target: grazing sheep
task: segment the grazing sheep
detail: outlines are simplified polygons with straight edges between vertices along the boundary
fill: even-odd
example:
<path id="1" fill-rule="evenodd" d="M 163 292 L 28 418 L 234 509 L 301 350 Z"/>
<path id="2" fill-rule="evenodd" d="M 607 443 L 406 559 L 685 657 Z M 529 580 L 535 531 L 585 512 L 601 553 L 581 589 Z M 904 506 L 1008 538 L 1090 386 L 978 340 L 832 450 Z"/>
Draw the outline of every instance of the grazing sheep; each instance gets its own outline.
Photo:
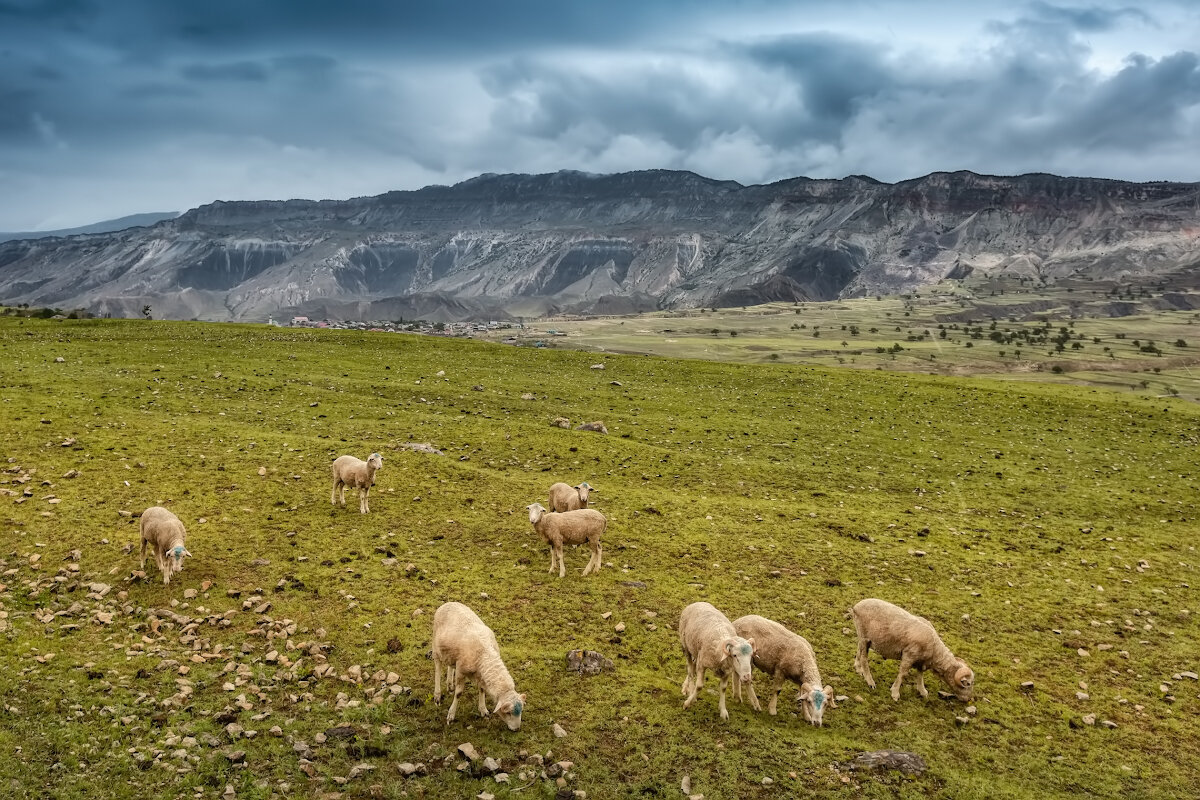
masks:
<path id="1" fill-rule="evenodd" d="M 163 577 L 164 585 L 169 585 L 171 576 L 183 570 L 183 557 L 190 557 L 191 553 L 184 547 L 186 534 L 185 527 L 175 514 L 162 506 L 152 506 L 142 512 L 139 523 L 141 537 L 140 568 L 144 572 L 148 545 L 153 547 L 156 563 Z"/>
<path id="2" fill-rule="evenodd" d="M 800 687 L 799 701 L 804 718 L 816 727 L 823 724 L 823 714 L 832 694 L 832 687 L 822 685 L 815 655 L 808 641 L 777 622 L 755 615 L 747 615 L 734 621 L 733 626 L 738 636 L 755 641 L 753 664 L 773 678 L 771 698 L 768 707 L 768 714 L 776 716 L 778 699 L 786 680 L 791 680 Z M 762 710 L 751 681 L 748 685 L 750 699 L 755 710 Z"/>
<path id="3" fill-rule="evenodd" d="M 359 492 L 360 513 L 369 513 L 368 494 L 375 481 L 375 473 L 382 468 L 382 456 L 373 452 L 365 462 L 351 455 L 340 456 L 332 462 L 333 487 L 331 495 L 331 504 L 338 505 L 340 487 L 340 505 L 345 507 L 345 492 L 347 487 L 357 488 Z"/>
<path id="4" fill-rule="evenodd" d="M 432 655 L 435 671 L 434 701 L 439 704 L 441 699 L 441 670 L 445 666 L 447 682 L 454 695 L 447 716 L 447 724 L 454 721 L 460 695 L 464 692 L 467 678 L 473 679 L 479 687 L 478 707 L 481 716 L 488 716 L 487 697 L 491 698 L 495 704 L 493 713 L 501 715 L 510 730 L 519 730 L 526 696 L 516 692 L 514 683 L 502 660 L 494 632 L 466 605 L 456 602 L 447 602 L 436 610 L 433 622 Z"/>
<path id="5" fill-rule="evenodd" d="M 530 521 L 538 533 L 551 545 L 551 563 L 549 572 L 553 573 L 557 562 L 560 578 L 565 577 L 565 562 L 563 556 L 563 543 L 574 545 L 589 543 L 592 554 L 582 573 L 585 576 L 600 569 L 602 552 L 601 537 L 606 530 L 607 520 L 600 512 L 590 509 L 581 509 L 559 513 L 550 513 L 538 503 L 528 505 Z"/>
<path id="6" fill-rule="evenodd" d="M 868 663 L 868 651 L 873 647 L 884 659 L 900 659 L 899 672 L 890 690 L 893 700 L 899 700 L 901 684 L 909 669 L 915 667 L 918 672 L 916 687 L 922 698 L 929 695 L 924 685 L 923 670 L 930 669 L 945 681 L 960 701 L 969 701 L 973 695 L 974 673 L 966 662 L 956 657 L 944 643 L 930 622 L 895 605 L 879 599 L 864 599 L 856 604 L 851 610 L 858 638 L 858 648 L 854 663 L 855 669 L 872 689 L 876 688 Z"/>
<path id="7" fill-rule="evenodd" d="M 549 510 L 553 512 L 563 512 L 588 508 L 589 494 L 593 488 L 585 481 L 578 485 L 573 487 L 565 483 L 557 482 L 550 487 L 549 494 Z"/>
<path id="8" fill-rule="evenodd" d="M 688 673 L 682 687 L 685 710 L 694 702 L 703 683 L 705 670 L 711 669 L 720 677 L 719 694 L 719 707 L 721 719 L 728 720 L 725 692 L 728 681 L 735 677 L 743 684 L 752 681 L 751 663 L 755 648 L 755 640 L 740 637 L 727 617 L 707 602 L 696 602 L 687 606 L 681 614 L 679 625 L 680 642 L 687 662 Z"/>

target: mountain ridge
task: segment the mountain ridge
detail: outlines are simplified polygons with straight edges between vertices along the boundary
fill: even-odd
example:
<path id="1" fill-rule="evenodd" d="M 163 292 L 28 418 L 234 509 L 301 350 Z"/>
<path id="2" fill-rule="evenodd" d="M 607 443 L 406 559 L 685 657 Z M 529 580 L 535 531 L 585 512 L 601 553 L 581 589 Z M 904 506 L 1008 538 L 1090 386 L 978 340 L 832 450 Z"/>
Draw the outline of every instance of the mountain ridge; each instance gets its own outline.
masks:
<path id="1" fill-rule="evenodd" d="M 972 273 L 1008 273 L 1047 282 L 1062 279 L 1125 280 L 1195 272 L 1200 261 L 1200 183 L 1126 181 L 1032 173 L 1008 177 L 944 171 L 890 184 L 863 175 L 830 180 L 799 177 L 745 186 L 684 171 L 646 170 L 602 175 L 571 171 L 537 174 L 484 174 L 456 183 L 340 200 L 213 201 L 146 228 L 0 244 L 0 300 L 130 315 L 144 303 L 187 318 L 257 321 L 288 313 L 354 313 L 391 308 L 429 311 L 431 318 L 508 317 L 507 306 L 544 313 L 567 309 L 580 314 L 605 308 L 688 307 L 784 300 L 821 300 L 907 290 Z"/>

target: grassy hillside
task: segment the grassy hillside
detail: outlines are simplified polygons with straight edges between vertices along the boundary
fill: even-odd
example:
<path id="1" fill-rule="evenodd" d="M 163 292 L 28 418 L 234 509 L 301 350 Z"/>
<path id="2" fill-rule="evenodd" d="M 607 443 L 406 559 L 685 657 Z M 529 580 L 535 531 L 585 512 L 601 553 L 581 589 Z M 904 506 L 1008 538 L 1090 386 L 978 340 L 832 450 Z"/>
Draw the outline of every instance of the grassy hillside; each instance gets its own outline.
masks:
<path id="1" fill-rule="evenodd" d="M 630 316 L 540 320 L 517 332 L 519 338 L 556 347 L 752 363 L 797 363 L 932 374 L 989 376 L 1008 380 L 1049 382 L 1130 391 L 1146 397 L 1177 396 L 1200 401 L 1200 295 L 1193 291 L 1133 293 L 1099 285 L 1037 287 L 999 281 L 961 285 L 951 282 L 908 295 L 813 303 L 773 303 L 752 307 L 669 311 Z M 505 338 L 513 331 L 492 333 L 492 337 Z"/>
<path id="2" fill-rule="evenodd" d="M 781 365 L 745 365 L 501 346 L 429 337 L 160 322 L 0 320 L 0 401 L 5 412 L 0 615 L 0 789 L 13 797 L 304 796 L 553 797 L 557 787 L 529 760 L 572 761 L 565 783 L 591 797 L 676 797 L 684 774 L 704 797 L 1169 797 L 1200 779 L 1199 683 L 1181 673 L 1200 671 L 1194 604 L 1199 409 L 1193 403 L 1070 387 Z M 796 715 L 790 687 L 776 719 L 731 701 L 729 723 L 719 721 L 712 677 L 696 706 L 682 709 L 683 660 L 674 628 L 682 607 L 701 598 L 736 616 L 754 612 L 780 620 L 813 642 L 825 681 L 846 697 L 817 730 Z M 863 596 L 885 597 L 927 617 L 977 672 L 974 714 L 955 701 L 918 698 L 909 682 L 897 704 L 886 693 L 897 663 L 872 661 L 879 689 L 871 693 L 852 669 L 855 639 L 845 610 Z M 476 716 L 471 688 L 453 726 L 432 702 L 431 617 L 439 603 L 467 601 L 493 628 L 528 709 L 521 732 Z M 567 551 L 567 579 L 548 575 L 549 554 L 524 512 L 556 480 L 589 481 L 609 522 L 602 572 L 581 580 L 587 551 Z M 146 580 L 136 579 L 137 511 L 164 503 L 186 522 L 193 559 L 168 588 L 149 562 Z M 369 516 L 329 505 L 329 461 L 340 453 L 384 454 Z M 920 777 L 858 775 L 843 765 L 859 752 L 884 748 L 916 751 L 930 766 Z M 511 782 L 460 772 L 455 748 L 465 741 L 500 761 Z M 565 671 L 568 649 L 594 648 L 613 660 L 613 670 L 585 678 Z M 606 422 L 609 436 L 550 427 L 555 416 Z M 400 762 L 424 763 L 429 774 L 403 778 Z M 409 449 L 426 442 L 442 454 Z"/>

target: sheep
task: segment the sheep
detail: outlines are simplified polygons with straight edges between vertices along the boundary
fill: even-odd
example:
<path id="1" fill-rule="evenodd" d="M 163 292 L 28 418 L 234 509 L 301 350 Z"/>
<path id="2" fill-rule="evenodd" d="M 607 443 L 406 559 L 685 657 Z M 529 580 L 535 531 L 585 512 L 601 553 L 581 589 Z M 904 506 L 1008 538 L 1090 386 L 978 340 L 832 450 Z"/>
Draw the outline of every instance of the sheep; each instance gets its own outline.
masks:
<path id="1" fill-rule="evenodd" d="M 375 481 L 375 473 L 382 468 L 382 456 L 378 453 L 372 453 L 365 462 L 351 455 L 342 455 L 332 462 L 332 473 L 333 485 L 330 504 L 337 505 L 340 499 L 341 506 L 345 507 L 345 492 L 347 487 L 357 488 L 359 492 L 360 513 L 369 513 L 368 494 Z"/>
<path id="2" fill-rule="evenodd" d="M 440 704 L 442 667 L 446 672 L 446 680 L 454 696 L 446 720 L 447 725 L 454 721 L 460 695 L 464 692 L 467 678 L 473 679 L 479 687 L 478 708 L 481 716 L 489 716 L 486 703 L 489 696 L 495 703 L 493 713 L 501 715 L 509 729 L 515 731 L 520 729 L 526 694 L 516 692 L 514 682 L 502 660 L 494 632 L 465 604 L 447 601 L 436 610 L 433 621 L 432 656 L 435 670 L 434 701 Z"/>
<path id="3" fill-rule="evenodd" d="M 153 547 L 156 563 L 163 577 L 164 585 L 169 585 L 171 576 L 183 570 L 183 558 L 192 556 L 185 546 L 186 531 L 183 524 L 175 514 L 162 506 L 151 506 L 141 513 L 139 524 L 141 539 L 140 560 L 140 569 L 144 572 L 148 546 Z"/>
<path id="4" fill-rule="evenodd" d="M 600 570 L 602 553 L 601 536 L 606 531 L 607 520 L 601 513 L 592 509 L 581 509 L 559 513 L 548 513 L 539 502 L 528 505 L 530 521 L 537 532 L 551 545 L 551 562 L 549 573 L 553 573 L 557 562 L 560 578 L 565 577 L 565 562 L 563 556 L 563 543 L 574 545 L 588 543 L 593 553 L 583 571 L 584 576 Z"/>
<path id="5" fill-rule="evenodd" d="M 899 672 L 890 690 L 893 700 L 899 701 L 901 683 L 911 667 L 918 670 L 916 689 L 923 698 L 929 696 L 924 684 L 923 670 L 930 669 L 945 681 L 958 699 L 967 702 L 973 696 L 974 673 L 965 661 L 956 657 L 941 639 L 930 622 L 895 605 L 879 599 L 865 599 L 858 602 L 851 611 L 857 634 L 858 646 L 854 667 L 872 690 L 875 686 L 868 660 L 868 652 L 872 646 L 884 659 L 900 659 Z"/>
<path id="6" fill-rule="evenodd" d="M 585 481 L 574 487 L 562 482 L 556 482 L 549 489 L 549 510 L 553 512 L 562 512 L 576 510 L 588 507 L 589 495 L 593 488 Z"/>
<path id="7" fill-rule="evenodd" d="M 823 724 L 823 714 L 832 694 L 832 687 L 822 685 L 815 655 L 808 641 L 777 622 L 757 615 L 746 615 L 734 621 L 733 626 L 738 636 L 755 641 L 753 665 L 773 678 L 771 698 L 768 707 L 768 714 L 776 716 L 778 699 L 786 680 L 791 680 L 800 687 L 799 701 L 804 718 L 816 727 Z M 762 710 L 751 681 L 748 685 L 751 703 L 755 710 Z"/>
<path id="8" fill-rule="evenodd" d="M 740 637 L 727 617 L 707 602 L 696 602 L 687 606 L 681 614 L 679 625 L 680 642 L 687 662 L 687 675 L 681 690 L 685 696 L 684 709 L 690 707 L 703 685 L 705 671 L 710 668 L 720 677 L 719 694 L 719 709 L 721 720 L 728 720 L 725 692 L 729 680 L 735 676 L 741 683 L 748 683 L 752 680 L 751 670 L 752 658 L 755 651 L 755 640 Z"/>

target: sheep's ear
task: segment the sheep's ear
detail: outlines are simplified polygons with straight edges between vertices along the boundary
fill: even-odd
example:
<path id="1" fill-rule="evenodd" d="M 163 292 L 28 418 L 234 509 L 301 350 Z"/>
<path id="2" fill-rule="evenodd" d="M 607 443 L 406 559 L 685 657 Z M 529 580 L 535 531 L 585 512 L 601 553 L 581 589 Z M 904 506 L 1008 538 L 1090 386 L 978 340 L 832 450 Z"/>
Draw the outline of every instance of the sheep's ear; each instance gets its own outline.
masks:
<path id="1" fill-rule="evenodd" d="M 727 655 L 732 656 L 735 654 L 735 650 L 736 644 L 733 639 L 727 639 L 724 643 L 724 650 Z"/>
<path id="2" fill-rule="evenodd" d="M 191 557 L 192 555 L 189 550 L 184 549 L 182 555 L 186 557 Z"/>
<path id="3" fill-rule="evenodd" d="M 751 649 L 751 654 L 757 651 L 754 638 L 750 638 L 745 641 L 750 645 Z"/>
<path id="4" fill-rule="evenodd" d="M 526 693 L 522 693 L 518 695 L 518 696 L 521 702 L 524 704 L 526 700 Z"/>
<path id="5" fill-rule="evenodd" d="M 826 697 L 828 707 L 835 708 L 836 704 L 834 697 L 833 690 L 831 685 L 825 685 L 822 690 Z"/>

